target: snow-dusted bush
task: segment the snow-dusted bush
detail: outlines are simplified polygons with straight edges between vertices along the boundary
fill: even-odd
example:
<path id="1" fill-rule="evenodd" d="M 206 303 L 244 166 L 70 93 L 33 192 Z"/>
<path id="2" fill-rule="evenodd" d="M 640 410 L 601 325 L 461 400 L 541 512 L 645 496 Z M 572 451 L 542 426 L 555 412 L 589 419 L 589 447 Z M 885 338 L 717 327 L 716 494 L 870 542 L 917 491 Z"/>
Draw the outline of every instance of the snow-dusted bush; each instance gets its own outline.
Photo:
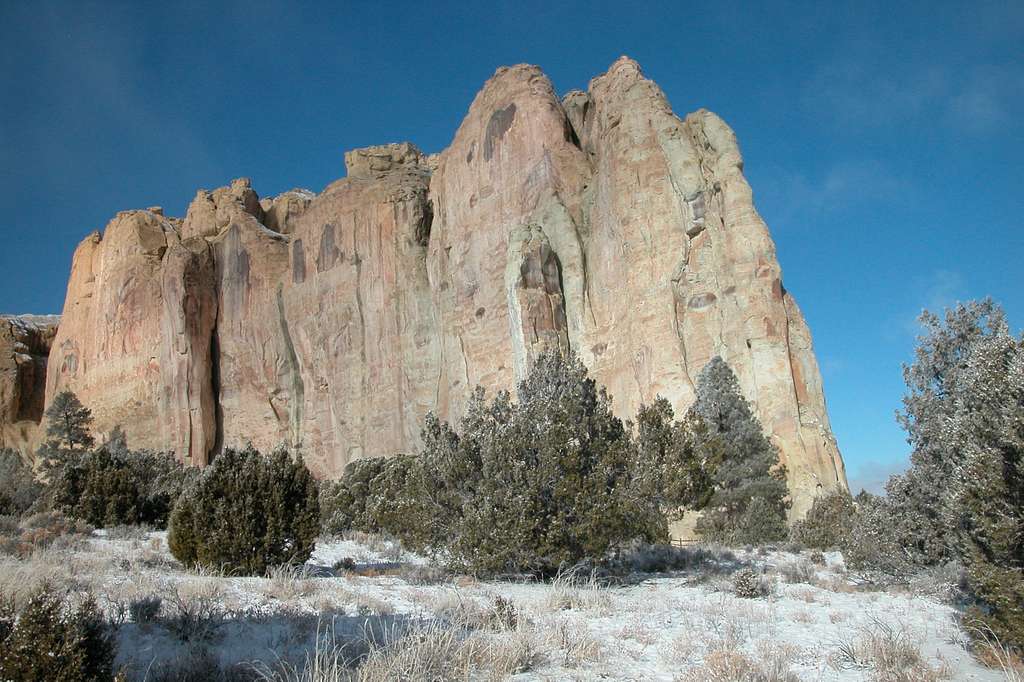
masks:
<path id="1" fill-rule="evenodd" d="M 430 416 L 423 433 L 425 447 L 410 475 L 410 536 L 402 539 L 441 552 L 453 568 L 476 573 L 528 572 L 546 575 L 585 559 L 600 559 L 611 549 L 635 539 L 654 541 L 667 537 L 667 525 L 657 500 L 643 493 L 637 454 L 630 433 L 612 412 L 610 397 L 595 384 L 578 358 L 548 352 L 541 355 L 527 378 L 518 387 L 518 404 L 504 391 L 487 403 L 480 388 L 472 396 L 458 432 Z"/>
<path id="2" fill-rule="evenodd" d="M 172 506 L 196 470 L 182 466 L 172 455 L 147 451 L 131 451 L 105 446 L 69 457 L 61 468 L 55 472 L 47 493 L 51 505 L 66 514 L 99 527 L 142 524 L 165 529 Z"/>
<path id="3" fill-rule="evenodd" d="M 168 542 L 172 553 L 182 564 L 207 566 L 248 575 L 263 575 L 271 565 L 304 563 L 309 557 L 320 529 L 319 486 L 300 457 L 294 458 L 283 448 L 266 457 L 250 446 L 243 450 L 227 449 L 215 458 L 199 479 L 179 497 L 171 515 Z"/>
<path id="4" fill-rule="evenodd" d="M 733 593 L 737 596 L 751 599 L 769 596 L 774 591 L 774 586 L 770 578 L 762 573 L 751 568 L 746 568 L 738 571 L 734 574 L 732 582 Z"/>
<path id="5" fill-rule="evenodd" d="M 844 546 L 847 541 L 856 512 L 853 499 L 846 491 L 834 491 L 826 495 L 816 498 L 805 518 L 795 523 L 791 529 L 791 540 L 811 549 L 824 550 L 836 549 Z"/>
<path id="6" fill-rule="evenodd" d="M 704 538 L 738 544 L 756 544 L 781 540 L 787 537 L 786 511 L 788 507 L 785 469 L 780 462 L 777 449 L 766 437 L 748 402 L 741 393 L 737 379 L 725 361 L 715 356 L 701 372 L 697 381 L 697 398 L 691 409 L 707 426 L 709 436 L 720 440 L 720 456 L 712 468 L 711 481 L 713 490 L 704 512 L 697 524 L 697 530 Z"/>
<path id="7" fill-rule="evenodd" d="M 32 595 L 20 613 L 15 614 L 10 606 L 4 606 L 0 618 L 0 680 L 63 680 L 77 682 L 113 680 L 114 642 L 109 628 L 95 602 L 90 599 L 75 607 L 49 587 L 44 586 Z M 0 598 L 0 605 L 9 605 L 7 601 Z"/>
<path id="8" fill-rule="evenodd" d="M 419 506 L 414 503 L 410 476 L 415 458 L 404 455 L 356 460 L 347 465 L 341 478 L 323 485 L 320 498 L 323 533 L 337 535 L 353 530 L 368 533 L 384 533 L 397 537 L 409 539 L 418 532 L 414 525 L 415 511 Z"/>

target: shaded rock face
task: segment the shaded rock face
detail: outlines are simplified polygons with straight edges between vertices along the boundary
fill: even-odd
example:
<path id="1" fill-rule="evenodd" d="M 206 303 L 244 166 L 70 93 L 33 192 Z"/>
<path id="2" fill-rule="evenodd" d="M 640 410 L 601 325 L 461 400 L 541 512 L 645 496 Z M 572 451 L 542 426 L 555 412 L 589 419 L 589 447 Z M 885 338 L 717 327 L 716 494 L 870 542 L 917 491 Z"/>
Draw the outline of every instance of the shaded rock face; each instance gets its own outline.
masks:
<path id="1" fill-rule="evenodd" d="M 583 90 L 559 98 L 538 68 L 524 65 L 499 69 L 476 97 L 448 149 L 428 157 L 406 142 L 347 152 L 347 176 L 316 195 L 300 189 L 261 201 L 246 179 L 196 197 L 182 222 L 153 210 L 121 213 L 103 231 L 89 236 L 75 254 L 62 323 L 50 355 L 46 398 L 69 386 L 94 410 L 99 431 L 121 424 L 133 445 L 173 449 L 185 460 L 202 465 L 223 446 L 249 442 L 268 449 L 283 443 L 304 453 L 319 474 L 335 477 L 351 459 L 416 451 L 423 417 L 431 409 L 444 419 L 459 419 L 473 387 L 513 389 L 542 348 L 574 350 L 614 397 L 616 410 L 626 419 L 660 393 L 682 413 L 694 399 L 694 377 L 715 354 L 729 362 L 788 466 L 796 516 L 802 514 L 819 492 L 846 487 L 843 465 L 830 429 L 809 330 L 782 280 L 772 240 L 752 201 L 734 134 L 716 115 L 702 110 L 680 119 L 634 61 L 623 58 Z"/>
<path id="2" fill-rule="evenodd" d="M 43 415 L 44 407 L 46 371 L 49 353 L 59 322 L 59 316 L 0 316 L 0 447 L 29 452 L 39 445 L 40 436 L 37 427 Z"/>

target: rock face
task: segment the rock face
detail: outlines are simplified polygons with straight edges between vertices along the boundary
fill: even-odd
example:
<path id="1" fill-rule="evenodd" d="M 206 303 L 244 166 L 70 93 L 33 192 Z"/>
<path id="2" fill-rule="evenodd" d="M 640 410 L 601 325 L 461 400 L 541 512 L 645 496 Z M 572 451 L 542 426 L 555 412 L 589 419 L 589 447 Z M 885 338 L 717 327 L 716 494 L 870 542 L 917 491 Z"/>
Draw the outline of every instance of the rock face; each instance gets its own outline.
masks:
<path id="1" fill-rule="evenodd" d="M 782 281 L 772 239 L 754 207 L 734 134 L 717 116 L 702 109 L 680 120 L 634 61 L 623 57 L 587 88 L 559 98 L 538 68 L 524 65 L 499 69 L 478 94 L 450 146 L 437 156 L 424 156 L 408 142 L 347 152 L 347 175 L 317 195 L 298 189 L 261 202 L 247 179 L 196 196 L 182 222 L 154 210 L 125 212 L 81 243 L 74 257 L 64 316 L 50 356 L 46 398 L 69 386 L 94 410 L 98 431 L 122 424 L 133 447 L 173 448 L 183 459 L 202 465 L 223 446 L 249 442 L 268 449 L 282 443 L 301 449 L 320 475 L 337 475 L 354 458 L 416 451 L 423 417 L 431 409 L 444 419 L 459 419 L 472 387 L 512 388 L 544 347 L 575 351 L 613 396 L 620 416 L 632 417 L 640 405 L 662 394 L 682 413 L 694 399 L 693 377 L 716 354 L 730 363 L 788 466 L 796 516 L 804 512 L 819 491 L 846 487 L 843 465 L 828 423 L 820 377 L 806 324 Z"/>
<path id="2" fill-rule="evenodd" d="M 29 452 L 39 445 L 41 436 L 37 428 L 44 412 L 45 383 L 48 358 L 59 320 L 58 316 L 28 316 L 0 316 L 0 447 Z"/>

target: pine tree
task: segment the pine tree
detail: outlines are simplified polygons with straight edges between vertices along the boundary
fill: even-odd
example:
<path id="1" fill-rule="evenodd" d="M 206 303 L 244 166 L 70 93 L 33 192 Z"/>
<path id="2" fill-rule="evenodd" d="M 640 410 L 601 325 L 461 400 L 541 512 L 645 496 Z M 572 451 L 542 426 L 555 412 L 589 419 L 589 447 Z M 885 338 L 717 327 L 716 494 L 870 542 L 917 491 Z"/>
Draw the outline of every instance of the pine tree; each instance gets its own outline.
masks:
<path id="1" fill-rule="evenodd" d="M 690 410 L 707 424 L 708 433 L 721 441 L 722 455 L 712 475 L 714 489 L 704 514 L 698 522 L 697 531 L 706 537 L 736 543 L 755 543 L 784 539 L 788 532 L 786 525 L 786 511 L 788 507 L 785 469 L 780 463 L 777 449 L 764 434 L 761 426 L 741 392 L 735 375 L 724 360 L 715 356 L 701 372 L 697 381 L 697 398 Z"/>
<path id="2" fill-rule="evenodd" d="M 91 411 L 83 405 L 75 394 L 67 389 L 56 396 L 45 412 L 47 423 L 46 430 L 47 440 L 39 450 L 37 456 L 45 476 L 51 476 L 53 471 L 83 452 L 93 447 L 94 440 L 88 429 L 93 421 Z"/>

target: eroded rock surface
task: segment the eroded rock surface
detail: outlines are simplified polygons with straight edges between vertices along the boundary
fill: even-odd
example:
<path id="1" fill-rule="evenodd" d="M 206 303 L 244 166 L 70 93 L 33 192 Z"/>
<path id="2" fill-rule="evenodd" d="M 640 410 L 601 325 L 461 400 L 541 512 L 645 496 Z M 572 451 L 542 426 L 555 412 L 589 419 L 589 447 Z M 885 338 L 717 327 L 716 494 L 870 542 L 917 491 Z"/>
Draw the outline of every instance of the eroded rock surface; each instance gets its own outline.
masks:
<path id="1" fill-rule="evenodd" d="M 13 316 L 0 316 L 0 448 L 8 448 L 30 453 L 40 444 L 37 426 L 41 420 L 44 409 L 46 370 L 51 346 L 60 320 L 59 316 L 37 316 L 33 315 Z"/>
<path id="2" fill-rule="evenodd" d="M 409 142 L 355 150 L 345 155 L 348 175 L 317 194 L 298 189 L 262 201 L 245 178 L 195 197 L 183 222 L 153 210 L 121 213 L 103 231 L 89 236 L 75 254 L 62 323 L 50 355 L 46 397 L 70 386 L 94 411 L 100 432 L 120 423 L 134 446 L 171 448 L 188 461 L 202 464 L 221 447 L 249 442 L 266 449 L 282 444 L 302 450 L 318 473 L 332 477 L 354 458 L 416 451 L 425 413 L 458 420 L 473 386 L 511 390 L 541 349 L 553 346 L 576 351 L 613 396 L 620 416 L 629 417 L 660 393 L 682 413 L 694 399 L 693 378 L 715 354 L 726 358 L 788 465 L 797 516 L 806 510 L 816 493 L 846 486 L 841 458 L 831 433 L 809 331 L 782 279 L 772 240 L 752 201 L 735 136 L 722 120 L 704 109 L 680 119 L 634 61 L 622 58 L 587 88 L 559 98 L 539 68 L 523 65 L 499 69 L 475 98 L 451 145 L 438 155 L 424 155 Z"/>

